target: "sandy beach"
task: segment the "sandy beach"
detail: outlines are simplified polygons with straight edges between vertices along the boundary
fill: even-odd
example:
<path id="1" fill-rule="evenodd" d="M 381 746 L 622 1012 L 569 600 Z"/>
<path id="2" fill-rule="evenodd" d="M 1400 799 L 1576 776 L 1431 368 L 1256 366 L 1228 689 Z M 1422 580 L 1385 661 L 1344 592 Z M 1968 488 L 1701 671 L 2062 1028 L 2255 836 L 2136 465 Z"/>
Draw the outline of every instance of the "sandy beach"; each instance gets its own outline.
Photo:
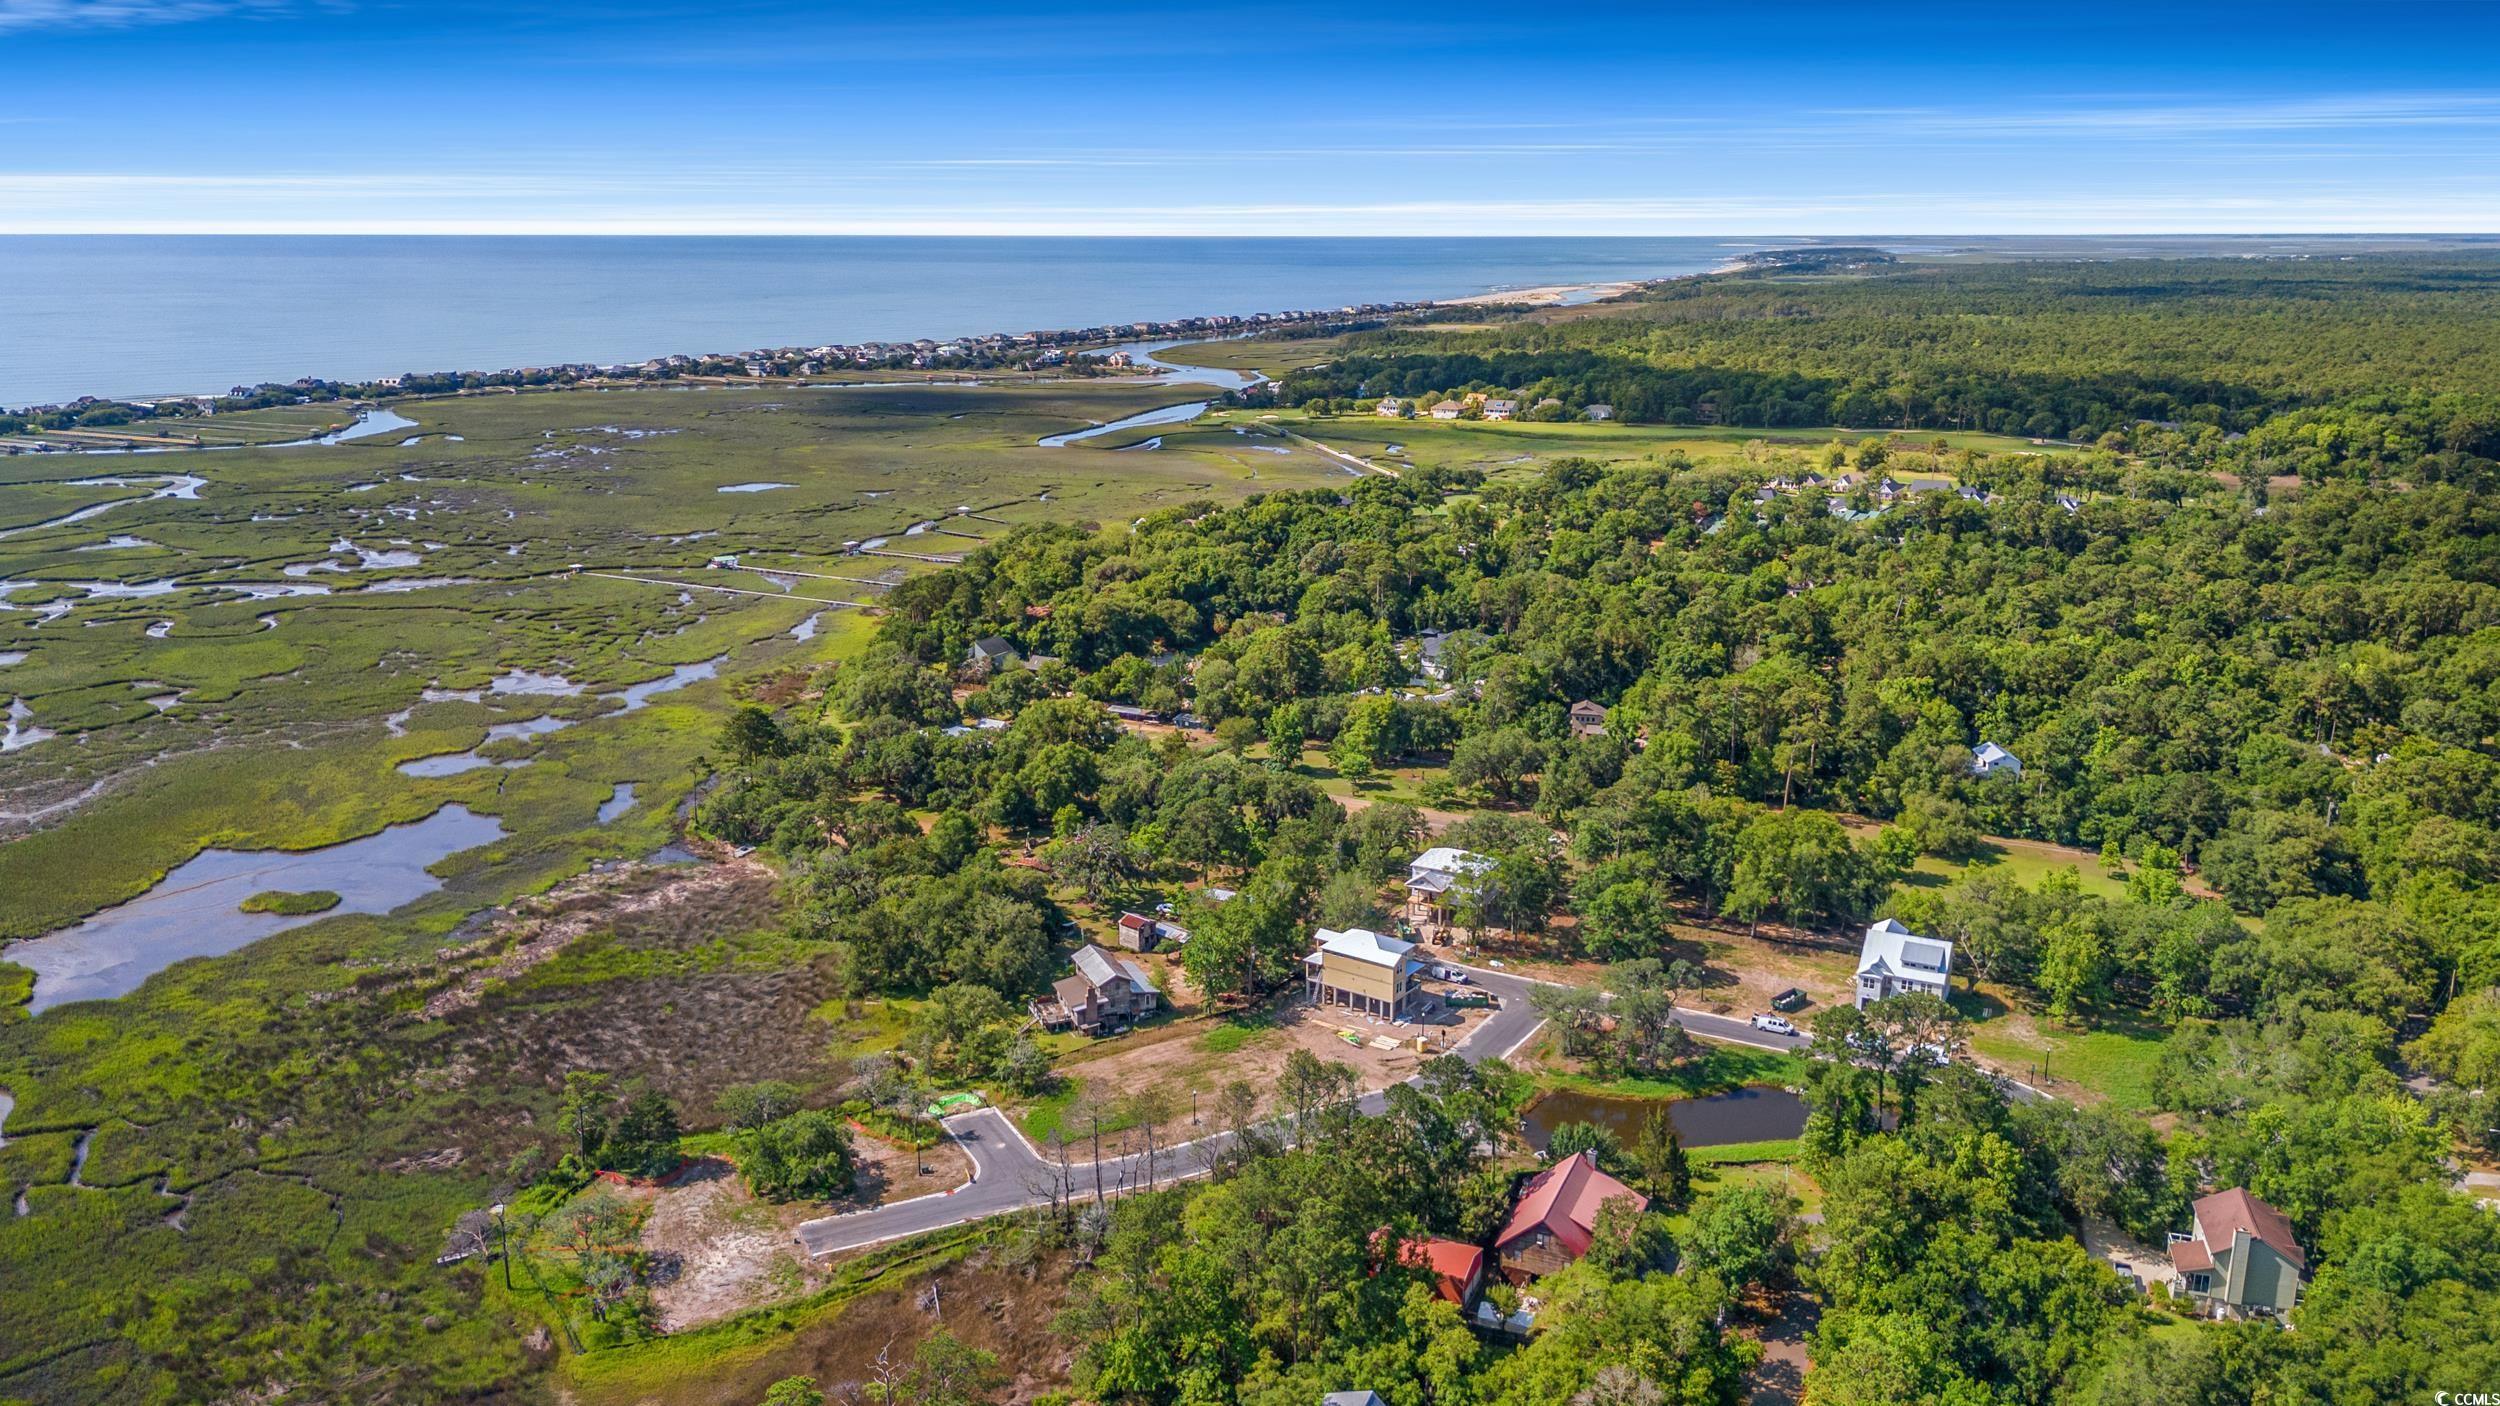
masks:
<path id="1" fill-rule="evenodd" d="M 1437 300 L 1436 306 L 1519 305 L 1545 307 L 1588 302 L 1618 296 L 1641 287 L 1641 281 L 1565 284 L 1519 289 L 1500 290 Z"/>

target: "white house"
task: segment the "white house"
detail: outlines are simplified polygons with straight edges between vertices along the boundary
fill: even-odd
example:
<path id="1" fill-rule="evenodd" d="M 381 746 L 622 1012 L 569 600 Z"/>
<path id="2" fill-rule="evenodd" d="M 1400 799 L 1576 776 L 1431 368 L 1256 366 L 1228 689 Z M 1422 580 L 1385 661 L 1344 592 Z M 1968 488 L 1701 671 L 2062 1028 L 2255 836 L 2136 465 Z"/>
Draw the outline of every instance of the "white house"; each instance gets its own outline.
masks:
<path id="1" fill-rule="evenodd" d="M 1992 741 L 1984 741 L 1973 752 L 1970 768 L 1973 775 L 1983 777 L 1994 775 L 2000 771 L 2016 775 L 2022 772 L 2022 764 L 2016 756 Z"/>
<path id="2" fill-rule="evenodd" d="M 1452 847 L 1438 846 L 1423 853 L 1410 864 L 1406 886 L 1414 916 L 1427 921 L 1446 921 L 1453 898 L 1478 892 L 1483 882 L 1482 876 L 1492 869 L 1493 861 L 1488 857 Z"/>
<path id="3" fill-rule="evenodd" d="M 1949 989 L 1952 943 L 1918 935 L 1896 920 L 1884 919 L 1866 929 L 1856 973 L 1856 1004 L 1862 1007 L 1872 1001 L 1915 991 L 1945 998 Z"/>

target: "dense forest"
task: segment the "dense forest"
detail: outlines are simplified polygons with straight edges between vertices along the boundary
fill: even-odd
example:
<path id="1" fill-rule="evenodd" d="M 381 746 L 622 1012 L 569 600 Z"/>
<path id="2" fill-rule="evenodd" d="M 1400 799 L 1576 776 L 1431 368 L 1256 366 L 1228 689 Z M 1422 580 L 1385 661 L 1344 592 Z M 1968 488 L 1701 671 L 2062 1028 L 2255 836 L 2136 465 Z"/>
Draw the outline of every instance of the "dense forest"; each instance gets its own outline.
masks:
<path id="1" fill-rule="evenodd" d="M 1006 1081 L 1045 1077 L 1008 1018 L 1055 962 L 1049 877 L 1093 893 L 1143 870 L 1219 877 L 1243 896 L 1194 911 L 1186 967 L 1204 991 L 1247 997 L 1285 985 L 1309 923 L 1378 920 L 1382 887 L 1422 832 L 1407 805 L 1344 811 L 1297 760 L 1317 748 L 1340 779 L 1421 766 L 1428 800 L 1472 813 L 1445 838 L 1492 855 L 1499 881 L 1462 925 L 1535 934 L 1561 954 L 1609 964 L 1607 1023 L 1630 1026 L 1678 921 L 1817 933 L 1893 913 L 1958 942 L 1965 970 L 2061 1022 L 2125 1016 L 2169 1030 L 2152 1083 L 2165 1131 L 2113 1110 L 2015 1104 L 1967 1068 L 1913 1080 L 1832 1033 L 1810 1087 L 1806 1163 L 1828 1190 L 1821 1253 L 1790 1269 L 1785 1211 L 1727 1209 L 1780 1247 L 1683 1249 L 1690 1274 L 1645 1276 L 1677 1250 L 1624 1226 L 1624 1251 L 1553 1287 L 1557 1329 L 1524 1353 L 1487 1357 L 1425 1296 L 1347 1253 L 1307 1258 L 1357 1220 L 1465 1234 L 1466 1194 L 1418 1200 L 1397 1158 L 1431 1156 L 1420 1109 L 1344 1131 L 1346 1156 L 1285 1152 L 1089 1229 L 1101 1264 L 1078 1288 L 1083 1378 L 1108 1399 L 1285 1402 L 1390 1353 L 1418 1384 L 1400 1401 L 1733 1400 L 1747 1348 L 1717 1332 L 1740 1272 L 1799 1275 L 1823 1300 L 1813 1401 L 2399 1400 L 2456 1370 L 2500 1371 L 2500 1229 L 2445 1187 L 2454 1147 L 2500 1142 L 2500 757 L 2500 557 L 2490 503 L 2462 483 L 2331 484 L 2276 494 L 2106 451 L 1995 457 L 1872 439 L 1811 454 L 1764 447 L 1736 465 L 1551 463 L 1534 475 L 1421 470 L 1225 507 L 1175 507 L 1113 530 L 1026 529 L 893 592 L 876 647 L 838 680 L 822 723 L 745 715 L 729 738 L 738 769 L 699 816 L 711 833 L 780 852 L 801 874 L 802 931 L 837 948 L 856 990 L 939 992 L 952 1022 L 920 1036 L 936 1068 Z M 2066 1227 L 2088 1213 L 2157 1239 L 2203 1191 L 2238 1184 L 2284 1209 L 2314 1257 L 2295 1327 L 2151 1337 Z M 2090 846 L 2127 879 L 2119 896 L 2085 892 L 2071 877 L 1904 887 L 1918 856 L 1969 853 L 1997 834 Z M 1842 515 L 1817 494 L 1763 490 L 1814 471 L 1950 475 L 1985 496 L 1933 493 Z M 1220 745 L 1122 730 L 1100 703 L 1195 714 Z M 996 634 L 1035 662 L 991 675 L 964 664 L 970 642 Z M 2018 754 L 2020 773 L 1973 774 L 1983 740 Z M 1414 677 L 1423 634 L 1440 633 L 1446 680 Z M 1603 736 L 1574 731 L 1566 709 L 1586 699 L 1607 710 Z M 992 837 L 1022 834 L 1043 871 L 1007 864 Z M 1482 1170 L 1455 1154 L 1446 1187 Z"/>
<path id="2" fill-rule="evenodd" d="M 2213 260 L 1898 266 L 1864 278 L 1723 277 L 1656 285 L 1634 301 L 1532 317 L 1479 331 L 1393 330 L 1353 337 L 1345 356 L 1288 377 L 1279 394 L 1290 404 L 1346 402 L 1389 395 L 1412 399 L 1487 387 L 1560 402 L 1549 415 L 1605 403 L 1625 421 L 1773 427 L 1835 425 L 1894 430 L 1966 430 L 2152 448 L 2227 469 L 2486 481 L 2500 455 L 2500 358 L 2485 331 L 2500 314 L 2500 259 L 2447 256 L 2337 260 Z"/>

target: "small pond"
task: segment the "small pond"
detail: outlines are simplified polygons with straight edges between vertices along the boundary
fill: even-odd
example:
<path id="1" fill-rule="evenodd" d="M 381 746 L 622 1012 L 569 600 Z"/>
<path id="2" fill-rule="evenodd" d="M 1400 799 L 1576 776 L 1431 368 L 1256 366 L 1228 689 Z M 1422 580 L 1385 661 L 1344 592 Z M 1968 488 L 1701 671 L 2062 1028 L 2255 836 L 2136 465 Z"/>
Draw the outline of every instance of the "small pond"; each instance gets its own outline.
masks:
<path id="1" fill-rule="evenodd" d="M 36 972 L 30 1013 L 68 1001 L 117 997 L 136 989 L 145 978 L 184 958 L 221 955 L 295 926 L 339 913 L 386 913 L 442 887 L 428 869 L 450 855 L 491 842 L 504 834 L 501 821 L 454 804 L 418 822 L 396 825 L 357 840 L 305 852 L 208 849 L 173 870 L 148 893 L 49 935 L 9 946 L 6 958 Z M 241 900 L 271 889 L 299 892 L 335 890 L 343 901 L 326 915 L 289 915 L 240 912 Z"/>
<path id="2" fill-rule="evenodd" d="M 1786 1139 L 1802 1134 L 1808 1113 L 1801 1097 L 1775 1086 L 1749 1086 L 1710 1096 L 1668 1100 L 1595 1093 L 1577 1089 L 1558 1089 L 1539 1098 L 1523 1115 L 1523 1133 L 1531 1146 L 1542 1153 L 1556 1128 L 1573 1123 L 1594 1123 L 1609 1129 L 1628 1147 L 1636 1140 L 1643 1125 L 1663 1109 L 1670 1116 L 1684 1145 L 1696 1147 Z"/>

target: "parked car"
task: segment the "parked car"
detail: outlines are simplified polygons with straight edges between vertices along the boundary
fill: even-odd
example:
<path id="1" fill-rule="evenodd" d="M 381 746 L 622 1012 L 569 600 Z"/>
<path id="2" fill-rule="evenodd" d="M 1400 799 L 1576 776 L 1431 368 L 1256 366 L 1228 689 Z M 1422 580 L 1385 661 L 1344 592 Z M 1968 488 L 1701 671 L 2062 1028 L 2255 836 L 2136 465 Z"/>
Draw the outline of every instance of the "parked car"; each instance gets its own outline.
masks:
<path id="1" fill-rule="evenodd" d="M 1464 970 L 1454 967 L 1444 965 L 1435 968 L 1434 974 L 1438 979 L 1459 984 L 1467 984 L 1471 980 Z"/>
<path id="2" fill-rule="evenodd" d="M 1765 1013 L 1752 1016 L 1750 1022 L 1753 1028 L 1778 1035 L 1794 1037 L 1800 1033 L 1797 1026 L 1783 1016 Z"/>
<path id="3" fill-rule="evenodd" d="M 1781 1012 L 1791 1012 L 1802 1008 L 1810 1002 L 1808 996 L 1799 988 L 1791 987 L 1781 991 L 1773 997 L 1771 1003 L 1774 1009 Z"/>

